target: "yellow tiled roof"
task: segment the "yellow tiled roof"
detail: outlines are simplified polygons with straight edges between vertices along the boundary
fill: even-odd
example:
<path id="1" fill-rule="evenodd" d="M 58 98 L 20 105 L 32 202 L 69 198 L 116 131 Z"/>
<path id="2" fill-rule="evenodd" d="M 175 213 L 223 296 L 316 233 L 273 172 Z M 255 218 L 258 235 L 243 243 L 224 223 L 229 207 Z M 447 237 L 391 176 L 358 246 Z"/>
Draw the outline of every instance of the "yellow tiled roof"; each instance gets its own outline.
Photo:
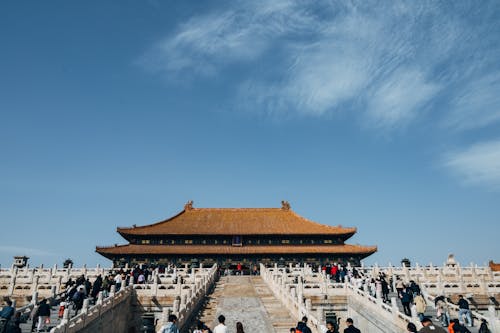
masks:
<path id="1" fill-rule="evenodd" d="M 351 235 L 356 232 L 356 228 L 348 228 L 340 226 L 330 226 L 317 223 L 302 217 L 289 209 L 279 208 L 193 208 L 188 206 L 182 212 L 168 219 L 154 224 L 129 228 L 117 228 L 118 232 L 123 235 L 274 235 L 278 234 L 295 235 Z"/>

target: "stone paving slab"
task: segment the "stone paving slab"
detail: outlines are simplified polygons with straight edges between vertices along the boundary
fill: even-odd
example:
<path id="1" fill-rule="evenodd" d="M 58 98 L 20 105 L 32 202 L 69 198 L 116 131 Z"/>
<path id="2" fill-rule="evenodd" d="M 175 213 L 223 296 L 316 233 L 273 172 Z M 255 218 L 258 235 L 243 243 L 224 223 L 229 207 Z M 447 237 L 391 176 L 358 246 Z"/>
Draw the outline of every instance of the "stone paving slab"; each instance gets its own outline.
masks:
<path id="1" fill-rule="evenodd" d="M 213 329 L 217 323 L 217 317 L 222 313 L 226 318 L 226 323 L 229 333 L 236 333 L 236 322 L 242 322 L 245 332 L 283 333 L 288 332 L 290 327 L 294 327 L 295 321 L 290 314 L 274 296 L 271 291 L 260 277 L 250 276 L 228 276 L 220 279 L 216 286 L 214 293 L 209 296 L 210 300 L 205 308 L 201 310 L 200 319 Z"/>

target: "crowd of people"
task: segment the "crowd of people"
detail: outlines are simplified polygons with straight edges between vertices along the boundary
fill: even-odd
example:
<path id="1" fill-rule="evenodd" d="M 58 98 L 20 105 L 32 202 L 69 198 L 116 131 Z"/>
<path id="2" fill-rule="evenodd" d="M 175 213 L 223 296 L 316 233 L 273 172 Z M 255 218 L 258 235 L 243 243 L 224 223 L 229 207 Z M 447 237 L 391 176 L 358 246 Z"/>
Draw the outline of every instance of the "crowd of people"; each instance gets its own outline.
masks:
<path id="1" fill-rule="evenodd" d="M 414 281 L 405 282 L 398 276 L 387 277 L 382 271 L 377 277 L 367 276 L 361 271 L 336 264 L 319 267 L 332 281 L 340 283 L 347 282 L 377 298 L 381 298 L 383 302 L 389 302 L 389 296 L 391 292 L 396 293 L 401 302 L 405 315 L 411 316 L 411 308 L 413 304 L 422 326 L 418 332 L 429 332 L 437 333 L 446 331 L 443 327 L 447 329 L 448 333 L 470 333 L 468 328 L 473 326 L 472 315 L 468 301 L 460 294 L 458 301 L 458 318 L 454 319 L 450 318 L 449 306 L 450 300 L 441 295 L 435 298 L 436 319 L 440 322 L 441 327 L 434 325 L 431 318 L 425 316 L 427 305 L 426 301 L 421 292 L 420 286 Z M 74 281 L 70 278 L 65 285 L 64 292 L 60 297 L 58 317 L 63 318 L 65 309 L 70 308 L 76 316 L 82 309 L 86 298 L 91 305 L 97 301 L 100 292 L 104 298 L 110 294 L 113 285 L 116 293 L 131 281 L 137 284 L 144 284 L 152 281 L 154 267 L 136 267 L 128 270 L 120 269 L 103 277 L 99 275 L 92 283 L 88 277 L 81 275 Z M 16 312 L 10 300 L 6 300 L 5 304 L 0 312 L 0 333 L 21 333 L 19 326 L 22 320 L 20 312 Z M 32 330 L 38 332 L 50 326 L 51 306 L 47 299 L 43 299 L 31 310 Z M 222 314 L 218 318 L 219 324 L 212 330 L 204 323 L 199 320 L 193 333 L 227 333 L 228 329 L 225 323 L 225 318 Z M 161 328 L 160 333 L 178 333 L 177 318 L 174 314 L 169 316 L 168 323 Z M 296 326 L 290 329 L 290 333 L 310 333 L 311 329 L 307 325 L 307 317 L 304 317 Z M 352 319 L 348 318 L 345 322 L 346 327 L 343 333 L 360 333 L 359 329 L 355 327 Z M 339 333 L 339 322 L 328 321 L 326 325 L 327 329 L 326 333 Z M 482 320 L 479 329 L 479 333 L 490 333 L 486 320 Z M 169 266 L 159 268 L 163 272 L 172 273 L 175 280 L 180 277 L 175 276 L 175 270 Z M 407 332 L 417 332 L 416 324 L 408 323 Z M 244 333 L 243 324 L 239 321 L 236 326 L 236 333 Z M 238 263 L 235 274 L 243 275 L 243 267 Z M 255 266 L 250 274 L 258 274 Z M 224 274 L 230 274 L 224 270 Z"/>

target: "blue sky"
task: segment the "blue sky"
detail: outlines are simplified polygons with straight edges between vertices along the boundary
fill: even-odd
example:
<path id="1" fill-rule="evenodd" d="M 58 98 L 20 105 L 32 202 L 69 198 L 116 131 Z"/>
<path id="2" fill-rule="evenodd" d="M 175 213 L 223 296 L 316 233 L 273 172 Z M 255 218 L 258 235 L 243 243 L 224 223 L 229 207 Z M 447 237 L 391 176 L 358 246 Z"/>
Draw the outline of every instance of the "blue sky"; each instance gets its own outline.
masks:
<path id="1" fill-rule="evenodd" d="M 115 227 L 148 224 L 178 213 L 186 201 L 193 199 L 196 207 L 280 207 L 280 200 L 288 200 L 296 212 L 320 223 L 358 227 L 358 234 L 349 242 L 379 246 L 379 251 L 365 262 L 398 263 L 404 256 L 421 263 L 441 263 L 453 252 L 461 263 L 499 261 L 500 179 L 500 9 L 499 1 L 400 2 L 396 4 L 375 2 L 242 1 L 182 2 L 167 1 L 9 2 L 0 5 L 0 265 L 9 267 L 15 254 L 28 254 L 33 264 L 59 265 L 68 256 L 78 265 L 110 264 L 94 252 L 95 246 L 125 242 L 117 234 Z"/>

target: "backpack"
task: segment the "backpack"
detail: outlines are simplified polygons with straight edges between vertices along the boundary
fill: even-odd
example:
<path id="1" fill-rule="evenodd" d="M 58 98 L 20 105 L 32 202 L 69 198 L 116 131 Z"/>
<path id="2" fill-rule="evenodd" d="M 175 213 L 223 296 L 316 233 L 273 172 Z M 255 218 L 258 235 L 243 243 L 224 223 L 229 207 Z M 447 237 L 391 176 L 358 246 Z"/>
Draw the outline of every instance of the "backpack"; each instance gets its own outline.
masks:
<path id="1" fill-rule="evenodd" d="M 82 294 L 81 293 L 77 291 L 77 292 L 74 293 L 72 297 L 72 301 L 76 303 L 79 302 L 82 297 Z"/>

